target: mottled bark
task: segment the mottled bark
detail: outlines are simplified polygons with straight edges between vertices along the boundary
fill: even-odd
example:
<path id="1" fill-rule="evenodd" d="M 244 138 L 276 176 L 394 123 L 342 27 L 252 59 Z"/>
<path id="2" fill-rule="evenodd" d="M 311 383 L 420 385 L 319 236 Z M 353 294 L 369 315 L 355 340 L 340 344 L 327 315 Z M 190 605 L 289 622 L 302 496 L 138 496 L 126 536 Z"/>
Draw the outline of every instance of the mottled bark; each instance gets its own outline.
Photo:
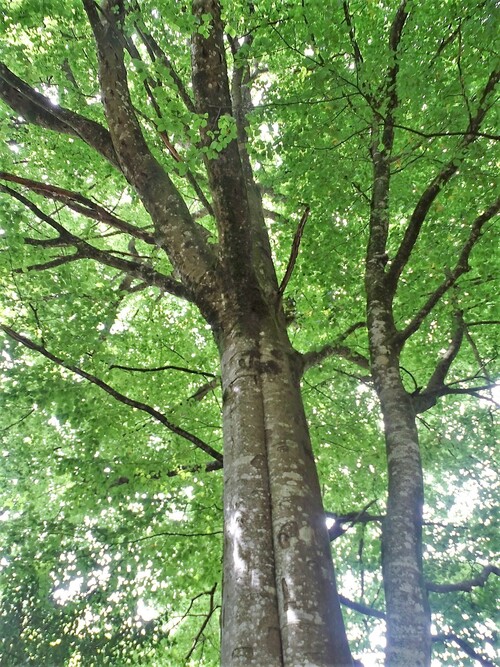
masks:
<path id="1" fill-rule="evenodd" d="M 319 485 L 299 389 L 299 359 L 289 344 L 284 327 L 280 327 L 271 314 L 264 317 L 247 316 L 247 321 L 227 332 L 220 341 L 224 402 L 225 547 L 222 640 L 222 664 L 226 667 L 239 665 L 277 667 L 352 665 L 337 594 Z"/>
<path id="2" fill-rule="evenodd" d="M 423 475 L 415 417 L 411 397 L 403 387 L 399 367 L 399 351 L 394 342 L 395 329 L 392 320 L 392 314 L 387 299 L 377 300 L 372 292 L 369 299 L 368 316 L 372 373 L 384 421 L 388 474 L 388 497 L 386 517 L 383 522 L 382 541 L 382 563 L 387 615 L 386 665 L 392 667 L 425 667 L 430 664 L 431 650 L 430 625 L 430 610 L 423 576 L 422 553 L 422 515 L 424 499 Z"/>

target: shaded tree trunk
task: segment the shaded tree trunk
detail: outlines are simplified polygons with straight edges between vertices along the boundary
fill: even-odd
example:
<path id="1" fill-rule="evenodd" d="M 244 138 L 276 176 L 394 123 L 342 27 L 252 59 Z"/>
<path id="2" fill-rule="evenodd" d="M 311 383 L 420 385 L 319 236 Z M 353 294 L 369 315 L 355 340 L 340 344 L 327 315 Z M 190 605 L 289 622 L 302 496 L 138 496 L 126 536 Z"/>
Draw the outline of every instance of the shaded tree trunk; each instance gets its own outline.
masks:
<path id="1" fill-rule="evenodd" d="M 247 666 L 352 665 L 334 580 L 332 562 L 319 485 L 299 388 L 300 359 L 288 342 L 285 329 L 271 311 L 261 315 L 250 314 L 225 332 L 219 342 L 221 353 L 224 407 L 225 477 L 224 507 L 225 521 L 224 576 L 222 639 L 222 662 L 224 666 L 243 665 Z"/>

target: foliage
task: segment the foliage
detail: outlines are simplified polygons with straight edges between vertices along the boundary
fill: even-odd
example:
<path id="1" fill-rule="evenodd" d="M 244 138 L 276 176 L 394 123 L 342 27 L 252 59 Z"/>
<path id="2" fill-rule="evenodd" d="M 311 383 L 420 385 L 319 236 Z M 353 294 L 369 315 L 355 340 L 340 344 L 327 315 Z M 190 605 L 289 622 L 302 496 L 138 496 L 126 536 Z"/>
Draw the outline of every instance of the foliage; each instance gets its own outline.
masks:
<path id="1" fill-rule="evenodd" d="M 2 172 L 0 176 L 2 325 L 26 338 L 5 337 L 2 360 L 1 573 L 0 664 L 107 665 L 218 664 L 222 512 L 222 473 L 202 449 L 158 420 L 158 414 L 218 452 L 222 449 L 218 357 L 209 326 L 194 306 L 155 283 L 147 271 L 174 277 L 170 261 L 154 242 L 149 216 L 136 194 L 116 170 L 75 135 L 53 132 L 1 105 Z M 380 520 L 386 501 L 386 464 L 378 404 L 368 371 L 355 361 L 368 357 L 365 319 L 364 267 L 373 176 L 370 155 L 374 116 L 390 57 L 386 49 L 395 2 L 260 2 L 255 7 L 233 0 L 224 4 L 229 68 L 248 66 L 253 105 L 247 116 L 250 156 L 264 199 L 273 256 L 279 278 L 285 273 L 298 222 L 307 205 L 311 210 L 284 302 L 292 343 L 304 354 L 332 342 L 337 351 L 310 365 L 302 386 L 327 509 L 347 531 L 331 543 L 341 592 L 347 599 L 382 611 L 384 605 L 380 568 Z M 401 280 L 394 307 L 397 324 L 406 327 L 456 264 L 475 218 L 494 202 L 498 161 L 495 108 L 490 109 L 470 147 L 462 142 L 494 65 L 495 8 L 491 2 L 444 1 L 412 4 L 400 51 L 390 209 L 389 260 L 397 249 L 419 196 L 443 165 L 455 160 L 458 170 L 434 203 Z M 466 322 L 465 337 L 446 381 L 455 390 L 418 418 L 426 480 L 425 564 L 428 581 L 441 584 L 474 579 L 495 553 L 494 384 L 499 371 L 493 218 L 473 248 L 467 270 L 444 295 L 405 346 L 401 364 L 408 392 L 421 392 L 451 340 L 457 310 Z M 143 0 L 126 15 L 126 35 L 137 52 L 128 54 L 129 89 L 147 142 L 163 164 L 214 247 L 217 241 L 202 158 L 214 159 L 237 135 L 233 116 L 221 113 L 208 144 L 198 138 L 207 121 L 190 107 L 189 35 L 209 30 L 204 18 L 197 27 L 186 3 Z M 91 30 L 80 2 L 13 0 L 1 18 L 1 58 L 14 73 L 59 106 L 105 125 Z M 493 657 L 495 588 L 494 576 L 468 591 L 430 592 L 436 635 L 458 635 L 487 660 Z M 383 633 L 382 620 L 345 607 L 354 653 L 368 664 L 379 664 Z M 435 664 L 469 664 L 464 647 L 436 641 Z M 116 219 L 141 229 L 135 239 L 117 227 Z M 83 195 L 84 200 L 41 188 L 40 183 Z M 86 243 L 61 241 L 59 226 Z M 144 35 L 149 35 L 166 57 L 159 57 Z M 341 347 L 348 330 L 349 356 Z M 56 224 L 42 221 L 40 210 Z"/>

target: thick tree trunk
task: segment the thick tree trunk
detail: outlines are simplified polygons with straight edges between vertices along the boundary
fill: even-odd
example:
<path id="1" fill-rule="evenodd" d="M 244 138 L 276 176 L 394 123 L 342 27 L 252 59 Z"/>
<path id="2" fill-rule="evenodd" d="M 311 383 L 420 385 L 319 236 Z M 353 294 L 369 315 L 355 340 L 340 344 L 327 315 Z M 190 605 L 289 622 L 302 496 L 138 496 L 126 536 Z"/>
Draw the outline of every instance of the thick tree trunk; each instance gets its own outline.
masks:
<path id="1" fill-rule="evenodd" d="M 388 469 L 388 505 L 382 533 L 382 562 L 387 618 L 386 667 L 425 667 L 430 665 L 431 650 L 430 627 L 431 620 L 423 574 L 422 551 L 422 514 L 424 498 L 423 478 L 415 416 L 410 397 L 403 387 L 399 366 L 399 353 L 390 305 L 387 299 L 374 299 L 370 303 L 368 314 L 372 372 L 383 415 Z"/>
<path id="2" fill-rule="evenodd" d="M 219 338 L 222 368 L 224 413 L 225 536 L 222 641 L 222 666 L 229 667 L 240 665 L 262 667 L 328 667 L 352 664 L 339 605 L 319 485 L 299 388 L 300 360 L 289 344 L 284 326 L 279 326 L 274 317 L 253 317 L 253 323 L 233 326 Z"/>

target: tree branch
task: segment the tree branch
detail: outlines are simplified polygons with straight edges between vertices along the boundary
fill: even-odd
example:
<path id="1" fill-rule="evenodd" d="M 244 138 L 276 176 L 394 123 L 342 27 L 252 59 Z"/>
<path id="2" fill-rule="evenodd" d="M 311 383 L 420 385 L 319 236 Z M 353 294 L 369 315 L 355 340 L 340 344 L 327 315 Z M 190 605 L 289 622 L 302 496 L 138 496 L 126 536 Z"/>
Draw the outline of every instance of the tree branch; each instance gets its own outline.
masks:
<path id="1" fill-rule="evenodd" d="M 495 663 L 480 654 L 474 649 L 470 643 L 463 639 L 452 633 L 441 633 L 431 637 L 433 643 L 450 642 L 454 642 L 461 648 L 464 653 L 478 662 L 485 667 L 495 667 Z"/>
<path id="2" fill-rule="evenodd" d="M 459 155 L 447 163 L 426 188 L 418 201 L 412 214 L 405 233 L 387 274 L 388 284 L 393 294 L 395 292 L 399 278 L 410 257 L 421 230 L 422 226 L 433 203 L 443 188 L 457 171 L 464 157 Z M 500 69 L 491 73 L 483 90 L 475 116 L 470 119 L 465 135 L 457 146 L 459 150 L 464 151 L 477 137 L 477 133 L 489 108 L 487 102 L 497 83 L 500 78 Z"/>
<path id="3" fill-rule="evenodd" d="M 285 290 L 292 275 L 298 255 L 301 240 L 305 225 L 309 216 L 310 210 L 309 206 L 306 206 L 305 210 L 302 216 L 294 236 L 290 256 L 286 270 L 277 292 L 277 308 L 280 304 Z"/>
<path id="4" fill-rule="evenodd" d="M 394 124 L 395 129 L 400 129 L 425 138 L 452 137 L 463 137 L 471 133 L 467 131 L 468 130 L 455 132 L 446 131 L 440 132 L 425 132 L 399 124 Z M 476 138 L 484 138 L 496 141 L 500 140 L 500 135 L 498 135 L 480 132 L 474 132 Z"/>
<path id="5" fill-rule="evenodd" d="M 9 327 L 1 324 L 0 327 L 9 337 L 28 348 L 33 350 L 39 353 L 56 364 L 72 372 L 88 381 L 101 389 L 118 401 L 135 409 L 145 412 L 172 432 L 190 442 L 217 461 L 222 462 L 222 455 L 201 439 L 178 426 L 172 423 L 165 415 L 154 408 L 146 404 L 131 398 L 120 393 L 102 380 L 95 376 L 51 353 L 44 347 Z"/>
<path id="6" fill-rule="evenodd" d="M 325 345 L 321 349 L 307 352 L 302 355 L 303 369 L 304 373 L 313 366 L 318 365 L 327 358 L 331 356 L 336 356 L 341 357 L 356 364 L 366 370 L 370 370 L 369 360 L 365 357 L 346 346 L 341 344 L 350 334 L 357 330 L 366 326 L 366 322 L 357 322 L 346 330 L 344 333 L 337 337 L 334 343 Z"/>
<path id="7" fill-rule="evenodd" d="M 405 329 L 398 333 L 397 338 L 400 343 L 403 343 L 418 330 L 425 319 L 442 297 L 456 282 L 460 276 L 470 270 L 468 263 L 470 254 L 476 242 L 479 240 L 483 226 L 500 211 L 500 198 L 498 198 L 489 208 L 476 218 L 472 225 L 469 236 L 463 246 L 454 269 L 447 275 L 445 279 L 430 296 L 426 302 Z"/>
<path id="8" fill-rule="evenodd" d="M 5 172 L 0 172 L 0 179 L 15 183 L 21 185 L 42 196 L 63 203 L 73 210 L 87 217 L 104 223 L 112 227 L 141 240 L 150 245 L 157 245 L 153 235 L 146 231 L 118 218 L 101 206 L 79 193 L 68 190 L 42 182 L 38 182 Z"/>
<path id="9" fill-rule="evenodd" d="M 0 184 L 0 192 L 5 192 L 23 204 L 39 218 L 58 232 L 58 238 L 50 241 L 52 245 L 59 242 L 65 245 L 74 245 L 77 250 L 76 254 L 66 258 L 58 258 L 46 264 L 35 265 L 27 269 L 39 270 L 79 259 L 92 259 L 100 263 L 117 269 L 146 282 L 148 285 L 157 287 L 180 298 L 193 301 L 192 295 L 181 283 L 143 263 L 122 259 L 107 252 L 94 247 L 82 239 L 74 235 L 58 222 L 46 214 L 28 199 L 16 191 Z M 32 240 L 26 241 L 32 245 Z"/>
<path id="10" fill-rule="evenodd" d="M 211 590 L 204 593 L 209 596 L 210 601 L 209 606 L 209 610 L 196 636 L 193 641 L 191 648 L 185 657 L 185 661 L 188 662 L 196 648 L 199 641 L 202 635 L 212 616 L 218 607 L 215 604 L 214 599 L 215 593 L 217 586 L 217 581 L 213 586 Z"/>
<path id="11" fill-rule="evenodd" d="M 437 593 L 446 593 L 458 591 L 470 592 L 475 587 L 482 587 L 486 584 L 487 580 L 491 574 L 498 576 L 500 576 L 500 568 L 492 565 L 488 565 L 483 567 L 482 571 L 476 576 L 470 579 L 454 583 L 442 584 L 438 584 L 430 582 L 426 583 L 427 590 Z"/>
<path id="12" fill-rule="evenodd" d="M 348 28 L 349 33 L 349 37 L 353 52 L 356 68 L 358 72 L 363 62 L 363 58 L 356 38 L 354 25 L 350 11 L 349 4 L 348 0 L 343 0 L 343 8 L 345 21 Z"/>
<path id="13" fill-rule="evenodd" d="M 459 351 L 463 341 L 465 330 L 465 324 L 462 311 L 457 311 L 454 316 L 454 330 L 450 344 L 445 352 L 437 364 L 435 369 L 427 384 L 425 391 L 433 391 L 443 387 L 448 372 Z"/>
<path id="14" fill-rule="evenodd" d="M 39 93 L 9 70 L 4 63 L 0 63 L 0 96 L 7 105 L 29 122 L 39 126 L 56 132 L 78 137 L 104 157 L 114 166 L 118 168 L 118 161 L 109 132 L 98 123 L 71 111 L 53 104 L 49 99 Z"/>
<path id="15" fill-rule="evenodd" d="M 431 636 L 432 643 L 450 642 L 454 642 L 470 657 L 478 661 L 485 667 L 495 667 L 495 663 L 478 653 L 469 642 L 460 638 L 456 635 L 452 633 L 443 633 Z M 339 599 L 341 604 L 362 614 L 383 620 L 387 619 L 385 613 L 374 608 L 351 600 L 340 594 Z"/>
<path id="16" fill-rule="evenodd" d="M 102 21 L 94 0 L 82 0 L 97 44 L 101 93 L 110 133 L 123 174 L 139 195 L 154 222 L 156 243 L 166 251 L 172 263 L 182 276 L 184 282 L 198 297 L 198 304 L 206 314 L 215 308 L 206 285 L 218 282 L 214 271 L 217 261 L 212 249 L 205 239 L 206 230 L 194 222 L 184 200 L 169 176 L 152 153 L 142 133 L 130 95 L 122 40 L 120 36 L 123 31 L 123 4 L 118 0 L 110 0 L 107 5 L 107 13 Z"/>
<path id="17" fill-rule="evenodd" d="M 109 369 L 118 369 L 128 371 L 147 373 L 150 372 L 157 372 L 167 370 L 175 370 L 180 371 L 191 374 L 202 375 L 202 376 L 215 378 L 218 377 L 217 375 L 209 372 L 205 372 L 177 366 L 173 365 L 168 365 L 159 367 L 147 368 L 141 368 L 125 366 L 121 365 L 114 364 L 110 366 L 109 365 Z"/>
<path id="18" fill-rule="evenodd" d="M 357 602 L 351 600 L 340 594 L 338 595 L 341 604 L 362 614 L 367 615 L 385 620 L 387 615 L 383 612 L 367 605 Z"/>

